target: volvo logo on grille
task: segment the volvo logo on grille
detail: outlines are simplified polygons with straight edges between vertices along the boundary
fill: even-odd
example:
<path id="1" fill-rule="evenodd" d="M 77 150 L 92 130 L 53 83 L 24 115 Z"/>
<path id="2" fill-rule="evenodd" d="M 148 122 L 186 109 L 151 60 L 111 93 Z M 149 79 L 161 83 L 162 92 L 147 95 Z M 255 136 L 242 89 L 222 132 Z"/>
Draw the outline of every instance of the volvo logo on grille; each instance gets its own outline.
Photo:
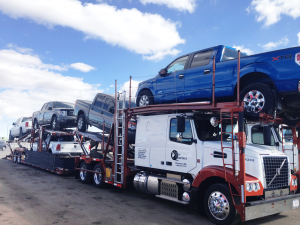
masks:
<path id="1" fill-rule="evenodd" d="M 267 186 L 270 186 L 271 184 L 275 179 L 279 174 L 280 176 L 280 172 L 286 160 L 285 158 L 284 160 L 279 168 L 276 168 L 276 173 L 270 182 Z"/>

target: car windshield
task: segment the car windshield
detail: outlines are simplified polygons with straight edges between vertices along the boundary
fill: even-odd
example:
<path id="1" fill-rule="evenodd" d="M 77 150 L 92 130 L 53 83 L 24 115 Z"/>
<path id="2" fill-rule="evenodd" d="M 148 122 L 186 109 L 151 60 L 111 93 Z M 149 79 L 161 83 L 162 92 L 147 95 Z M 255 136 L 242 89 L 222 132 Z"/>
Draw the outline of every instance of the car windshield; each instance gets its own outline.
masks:
<path id="1" fill-rule="evenodd" d="M 32 118 L 30 117 L 24 117 L 21 122 L 28 122 L 32 121 Z"/>
<path id="2" fill-rule="evenodd" d="M 53 108 L 68 108 L 73 109 L 74 108 L 74 104 L 73 103 L 61 102 L 53 102 Z"/>
<path id="3" fill-rule="evenodd" d="M 238 57 L 238 52 L 235 48 L 227 47 L 227 46 L 223 49 L 222 58 L 221 56 L 221 61 L 226 61 L 234 59 L 237 59 Z M 249 56 L 245 53 L 240 52 L 240 56 L 243 57 Z"/>
<path id="4" fill-rule="evenodd" d="M 196 131 L 199 139 L 202 141 L 221 141 L 221 124 L 218 123 L 215 128 L 212 126 L 210 122 L 210 118 L 213 116 L 209 116 L 209 117 L 205 115 L 206 116 L 195 116 L 194 122 L 195 122 Z M 232 132 L 231 120 L 229 119 L 225 119 L 222 124 L 222 128 L 223 130 L 222 134 L 223 138 L 223 141 L 232 141 L 232 134 L 229 133 Z M 237 133 L 237 120 L 233 118 L 233 129 L 234 133 Z M 219 120 L 219 118 L 216 119 Z"/>

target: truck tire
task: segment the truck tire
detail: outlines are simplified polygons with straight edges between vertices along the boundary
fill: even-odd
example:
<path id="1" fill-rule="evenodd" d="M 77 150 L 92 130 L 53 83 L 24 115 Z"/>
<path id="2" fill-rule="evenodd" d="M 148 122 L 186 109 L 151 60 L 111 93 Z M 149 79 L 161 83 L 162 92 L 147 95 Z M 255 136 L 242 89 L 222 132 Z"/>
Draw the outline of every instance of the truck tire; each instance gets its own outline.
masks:
<path id="1" fill-rule="evenodd" d="M 136 104 L 138 106 L 136 107 L 151 105 L 155 104 L 154 103 L 154 99 L 152 93 L 148 90 L 144 90 L 140 92 L 137 98 Z"/>
<path id="2" fill-rule="evenodd" d="M 17 158 L 17 164 L 21 164 L 21 159 L 22 155 L 20 153 Z"/>
<path id="3" fill-rule="evenodd" d="M 92 174 L 86 171 L 80 171 L 79 174 L 80 181 L 83 183 L 90 183 L 92 179 Z M 92 170 L 91 165 L 84 162 L 82 162 L 80 166 L 80 169 L 88 170 Z"/>
<path id="4" fill-rule="evenodd" d="M 215 224 L 222 225 L 226 225 L 233 224 L 237 223 L 239 219 L 237 211 L 234 206 L 231 195 L 229 190 L 228 185 L 227 185 L 221 183 L 217 184 L 212 185 L 206 190 L 204 198 L 204 208 L 207 215 L 210 220 Z"/>
<path id="5" fill-rule="evenodd" d="M 84 114 L 80 114 L 77 121 L 77 127 L 79 131 L 84 132 L 86 131 L 86 125 L 85 116 Z"/>
<path id="6" fill-rule="evenodd" d="M 20 128 L 19 134 L 19 138 L 20 138 L 24 135 L 22 131 L 22 128 Z"/>
<path id="7" fill-rule="evenodd" d="M 267 84 L 259 83 L 252 83 L 243 88 L 240 93 L 240 100 L 244 102 L 244 109 L 245 116 L 255 117 L 259 117 L 259 114 L 263 112 L 270 115 L 273 115 L 275 110 L 275 99 L 273 91 Z"/>
<path id="8" fill-rule="evenodd" d="M 298 113 L 298 115 L 292 113 L 286 112 L 285 112 L 280 116 L 283 118 L 283 122 L 282 123 L 287 125 L 290 126 L 296 126 L 298 121 L 299 121 L 300 118 Z"/>
<path id="9" fill-rule="evenodd" d="M 17 158 L 18 156 L 16 152 L 14 152 L 13 158 L 13 162 L 16 163 L 17 163 Z"/>
<path id="10" fill-rule="evenodd" d="M 104 187 L 105 183 L 103 179 L 104 178 L 103 169 L 101 165 L 97 164 L 94 168 L 94 170 L 95 172 L 99 172 L 103 173 L 101 174 L 94 173 L 93 176 L 93 182 L 95 186 L 99 188 Z"/>
<path id="11" fill-rule="evenodd" d="M 50 125 L 52 130 L 58 131 L 60 127 L 59 124 L 59 123 L 56 116 L 53 116 L 51 122 L 51 124 Z"/>

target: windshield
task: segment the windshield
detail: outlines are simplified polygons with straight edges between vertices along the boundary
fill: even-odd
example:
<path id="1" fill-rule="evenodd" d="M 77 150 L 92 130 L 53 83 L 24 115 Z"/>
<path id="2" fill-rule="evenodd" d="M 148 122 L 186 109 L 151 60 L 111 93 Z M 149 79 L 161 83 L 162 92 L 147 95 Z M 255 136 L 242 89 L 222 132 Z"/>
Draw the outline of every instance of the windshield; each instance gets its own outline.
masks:
<path id="1" fill-rule="evenodd" d="M 227 46 L 223 49 L 222 58 L 221 56 L 221 61 L 226 61 L 234 59 L 237 59 L 238 57 L 238 52 L 235 48 L 227 47 Z M 246 57 L 248 55 L 245 53 L 240 52 L 240 56 L 242 57 Z"/>
<path id="2" fill-rule="evenodd" d="M 21 122 L 28 122 L 32 121 L 32 118 L 30 117 L 24 117 Z"/>
<path id="3" fill-rule="evenodd" d="M 53 108 L 68 108 L 73 109 L 74 108 L 74 104 L 73 103 L 61 102 L 53 102 Z"/>
<path id="4" fill-rule="evenodd" d="M 212 126 L 210 122 L 210 118 L 213 116 L 206 117 L 208 116 L 196 116 L 194 120 L 195 122 L 196 130 L 198 137 L 201 141 L 221 141 L 221 124 L 219 124 L 215 127 Z M 222 132 L 223 140 L 224 141 L 232 141 L 232 136 L 231 132 L 233 127 L 234 134 L 238 132 L 237 128 L 237 121 L 234 117 L 233 122 L 233 126 L 231 125 L 231 121 L 232 120 L 228 119 L 223 120 L 222 124 L 223 134 Z"/>

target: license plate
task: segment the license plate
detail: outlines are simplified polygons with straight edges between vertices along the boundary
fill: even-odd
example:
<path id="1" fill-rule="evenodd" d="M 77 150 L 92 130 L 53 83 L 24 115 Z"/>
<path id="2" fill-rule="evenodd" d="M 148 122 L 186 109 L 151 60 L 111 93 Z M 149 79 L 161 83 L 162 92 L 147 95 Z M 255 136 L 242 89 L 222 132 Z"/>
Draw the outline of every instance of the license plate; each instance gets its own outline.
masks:
<path id="1" fill-rule="evenodd" d="M 293 202 L 293 208 L 298 208 L 299 206 L 299 199 L 294 199 Z"/>

